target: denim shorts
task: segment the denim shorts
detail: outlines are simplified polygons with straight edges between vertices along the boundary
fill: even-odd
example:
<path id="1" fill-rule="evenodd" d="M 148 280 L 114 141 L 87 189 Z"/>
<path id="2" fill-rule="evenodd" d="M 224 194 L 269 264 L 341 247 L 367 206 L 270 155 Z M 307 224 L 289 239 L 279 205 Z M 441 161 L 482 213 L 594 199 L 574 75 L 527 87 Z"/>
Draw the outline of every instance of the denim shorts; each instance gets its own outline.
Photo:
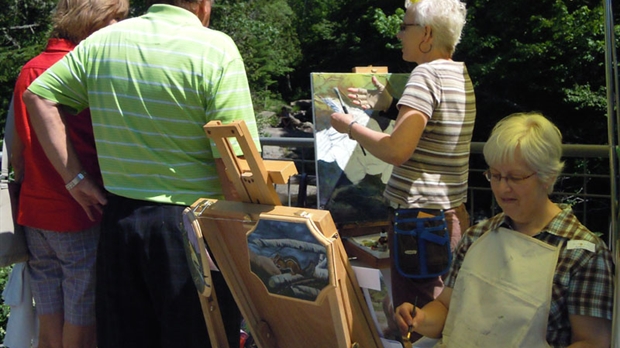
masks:
<path id="1" fill-rule="evenodd" d="M 28 263 L 31 279 L 31 284 L 37 315 L 46 315 L 58 313 L 64 313 L 64 320 L 70 324 L 82 326 L 93 325 L 95 321 L 95 285 L 96 253 L 101 226 L 97 225 L 89 229 L 77 232 L 58 232 L 28 227 L 24 227 L 30 256 Z"/>

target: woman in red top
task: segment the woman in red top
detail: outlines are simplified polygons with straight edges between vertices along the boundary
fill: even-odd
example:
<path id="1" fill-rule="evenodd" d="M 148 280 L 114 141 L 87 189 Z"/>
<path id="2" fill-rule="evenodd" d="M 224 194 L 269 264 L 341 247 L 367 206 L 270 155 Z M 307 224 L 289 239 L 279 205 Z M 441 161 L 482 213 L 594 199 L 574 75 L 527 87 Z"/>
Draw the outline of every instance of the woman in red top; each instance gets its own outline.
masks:
<path id="1" fill-rule="evenodd" d="M 18 223 L 25 228 L 30 257 L 28 264 L 39 324 L 39 347 L 96 347 L 94 302 L 95 259 L 99 232 L 99 216 L 93 222 L 68 192 L 77 182 L 65 183 L 48 160 L 31 126 L 22 95 L 32 81 L 68 53 L 81 41 L 99 29 L 125 18 L 128 13 L 128 0 L 59 0 L 53 18 L 53 30 L 45 51 L 24 65 L 17 80 L 14 93 L 15 131 L 11 161 L 14 169 L 16 181 L 21 182 Z M 64 122 L 87 175 L 93 177 L 102 185 L 101 175 L 98 164 L 89 110 L 85 110 L 76 117 L 66 117 Z"/>

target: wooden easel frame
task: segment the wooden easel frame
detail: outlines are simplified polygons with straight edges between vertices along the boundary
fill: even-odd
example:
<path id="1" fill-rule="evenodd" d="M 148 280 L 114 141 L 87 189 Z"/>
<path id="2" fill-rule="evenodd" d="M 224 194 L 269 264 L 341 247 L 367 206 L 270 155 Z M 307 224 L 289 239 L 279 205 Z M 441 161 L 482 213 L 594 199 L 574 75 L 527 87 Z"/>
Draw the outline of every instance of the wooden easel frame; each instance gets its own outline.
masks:
<path id="1" fill-rule="evenodd" d="M 367 305 L 334 224 L 329 211 L 290 207 L 253 204 L 205 199 L 196 203 L 207 207 L 197 218 L 205 232 L 205 238 L 220 269 L 236 300 L 257 344 L 262 348 L 281 348 L 299 346 L 324 347 L 383 347 L 381 341 Z M 283 221 L 296 221 L 307 218 L 330 241 L 333 252 L 333 267 L 335 271 L 332 288 L 326 290 L 326 294 L 315 303 L 293 299 L 285 300 L 281 296 L 269 294 L 256 275 L 251 271 L 247 237 L 260 219 L 265 217 L 279 219 Z"/>
<path id="2" fill-rule="evenodd" d="M 274 178 L 285 179 L 291 172 L 290 168 L 281 165 L 266 164 L 258 155 L 258 151 L 245 136 L 248 132 L 243 123 L 235 123 L 225 126 L 220 123 L 210 123 L 205 126 L 205 132 L 217 145 L 226 166 L 226 173 L 245 202 L 220 201 L 206 198 L 194 203 L 191 208 L 204 233 L 204 237 L 259 347 L 270 348 L 301 346 L 375 347 L 383 347 L 369 310 L 329 211 L 282 206 L 273 186 Z M 332 274 L 329 286 L 322 290 L 316 301 L 290 299 L 268 293 L 265 286 L 251 270 L 247 237 L 261 218 L 280 220 L 289 223 L 305 221 L 323 236 L 322 240 L 329 245 Z M 229 141 L 229 137 L 235 137 L 243 151 L 246 160 L 240 160 L 235 156 Z M 220 316 L 219 311 L 209 311 L 204 317 Z M 331 340 L 326 346 L 322 338 Z M 206 323 L 213 322 L 210 317 Z M 216 326 L 208 330 L 217 330 Z"/>
<path id="3" fill-rule="evenodd" d="M 386 66 L 376 66 L 368 65 L 370 66 L 366 66 L 354 67 L 352 70 L 353 73 L 367 73 L 376 74 L 374 73 L 381 74 L 387 74 L 388 72 L 388 67 Z"/>
<path id="4" fill-rule="evenodd" d="M 264 204 L 281 205 L 281 201 L 274 188 L 273 184 L 286 184 L 290 176 L 297 174 L 294 164 L 289 161 L 263 161 L 256 147 L 249 136 L 249 130 L 244 122 L 238 121 L 225 125 L 218 121 L 211 121 L 204 128 L 207 135 L 216 145 L 225 164 L 227 176 L 244 202 Z M 234 138 L 244 153 L 245 160 L 236 156 L 229 138 Z"/>

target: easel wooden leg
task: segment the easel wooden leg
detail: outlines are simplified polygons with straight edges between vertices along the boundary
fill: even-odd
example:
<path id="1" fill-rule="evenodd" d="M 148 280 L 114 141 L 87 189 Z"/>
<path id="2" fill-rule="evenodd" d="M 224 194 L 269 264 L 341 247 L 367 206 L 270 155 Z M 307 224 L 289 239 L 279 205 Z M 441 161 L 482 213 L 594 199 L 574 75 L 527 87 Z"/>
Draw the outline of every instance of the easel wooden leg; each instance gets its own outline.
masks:
<path id="1" fill-rule="evenodd" d="M 207 327 L 212 348 L 230 348 L 228 343 L 225 329 L 216 295 L 214 289 L 213 289 L 210 297 L 206 297 L 198 293 L 204 317 Z"/>

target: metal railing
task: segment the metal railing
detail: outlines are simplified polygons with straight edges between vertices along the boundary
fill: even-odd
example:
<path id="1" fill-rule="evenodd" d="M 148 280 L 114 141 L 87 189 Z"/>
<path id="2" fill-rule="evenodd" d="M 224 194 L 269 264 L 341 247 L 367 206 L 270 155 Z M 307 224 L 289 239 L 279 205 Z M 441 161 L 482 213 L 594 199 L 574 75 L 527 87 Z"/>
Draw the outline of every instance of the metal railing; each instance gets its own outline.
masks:
<path id="1" fill-rule="evenodd" d="M 315 175 L 314 167 L 315 165 L 315 154 L 314 149 L 315 145 L 314 138 L 290 137 L 260 137 L 261 147 L 270 146 L 280 147 L 289 150 L 289 154 L 285 159 L 294 161 L 296 163 L 299 174 L 304 174 Z M 263 159 L 281 159 L 283 158 L 271 158 L 263 157 Z"/>
<path id="2" fill-rule="evenodd" d="M 581 222 L 591 230 L 598 233 L 612 246 L 609 228 L 611 216 L 611 203 L 610 176 L 608 168 L 609 160 L 609 147 L 605 145 L 582 145 L 568 144 L 563 146 L 563 158 L 566 162 L 565 171 L 560 177 L 554 191 L 551 196 L 554 201 L 572 204 L 574 212 Z M 474 142 L 471 147 L 470 176 L 467 208 L 474 223 L 484 218 L 495 215 L 499 210 L 491 191 L 488 182 L 483 178 L 482 174 L 486 167 L 482 156 L 483 142 Z M 296 138 L 292 137 L 272 138 L 261 137 L 260 141 L 262 146 L 275 146 L 285 148 L 291 156 L 283 159 L 293 160 L 297 164 L 298 172 L 316 176 L 315 169 L 314 138 Z M 606 168 L 598 168 L 599 173 L 593 167 L 597 166 Z"/>
<path id="3" fill-rule="evenodd" d="M 563 146 L 564 159 L 568 162 L 581 161 L 580 165 L 571 165 L 572 171 L 568 171 L 562 174 L 556 189 L 552 195 L 555 201 L 561 201 L 573 204 L 573 210 L 581 222 L 592 231 L 600 233 L 612 248 L 612 237 L 609 231 L 612 213 L 610 178 L 609 169 L 595 173 L 589 166 L 589 161 L 596 160 L 608 167 L 609 163 L 609 146 L 603 145 L 576 145 L 572 144 Z M 468 200 L 467 206 L 471 217 L 474 223 L 486 217 L 492 216 L 499 211 L 488 184 L 481 174 L 486 168 L 482 156 L 483 142 L 473 142 L 471 148 L 470 174 Z M 286 158 L 263 158 L 267 159 L 283 159 L 295 161 L 299 173 L 311 176 L 316 175 L 315 167 L 314 138 L 286 137 L 260 137 L 261 146 L 274 146 L 287 149 Z M 2 158 L 0 153 L 0 163 Z"/>

